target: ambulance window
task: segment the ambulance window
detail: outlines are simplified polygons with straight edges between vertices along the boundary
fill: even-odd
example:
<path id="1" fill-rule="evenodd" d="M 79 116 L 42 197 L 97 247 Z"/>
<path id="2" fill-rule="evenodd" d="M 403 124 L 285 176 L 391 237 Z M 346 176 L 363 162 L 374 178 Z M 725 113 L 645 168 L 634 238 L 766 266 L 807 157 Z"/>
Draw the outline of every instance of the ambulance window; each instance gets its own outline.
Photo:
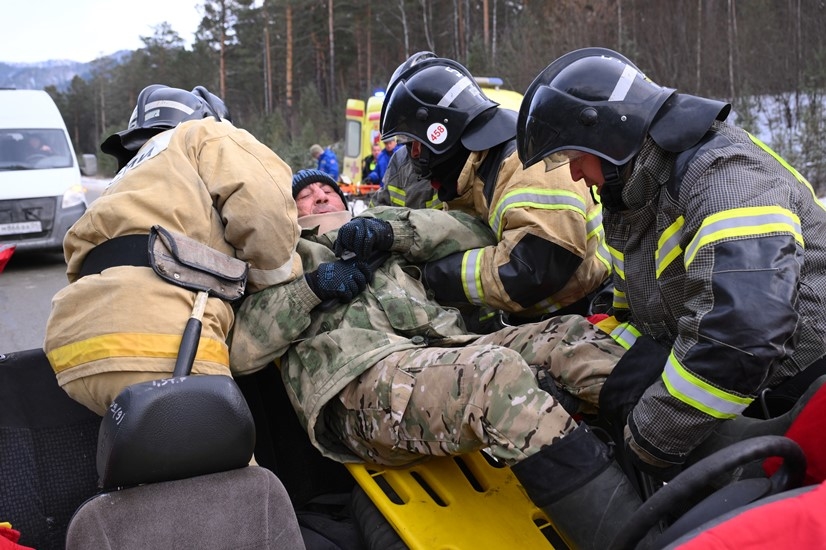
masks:
<path id="1" fill-rule="evenodd" d="M 348 120 L 346 126 L 345 142 L 346 146 L 345 157 L 361 158 L 361 131 L 362 125 L 360 122 L 352 120 Z"/>

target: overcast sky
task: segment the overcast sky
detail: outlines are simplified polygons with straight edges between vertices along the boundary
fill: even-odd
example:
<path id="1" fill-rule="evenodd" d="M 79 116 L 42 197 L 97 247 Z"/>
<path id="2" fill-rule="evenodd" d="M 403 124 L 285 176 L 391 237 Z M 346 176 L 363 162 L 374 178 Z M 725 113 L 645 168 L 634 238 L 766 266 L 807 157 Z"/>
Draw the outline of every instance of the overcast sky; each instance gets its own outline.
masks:
<path id="1" fill-rule="evenodd" d="M 153 35 L 155 26 L 167 21 L 188 46 L 193 42 L 195 31 L 200 21 L 202 0 L 0 0 L 0 62 L 37 62 L 57 59 L 84 62 L 125 49 L 134 50 L 144 47 L 139 37 Z"/>

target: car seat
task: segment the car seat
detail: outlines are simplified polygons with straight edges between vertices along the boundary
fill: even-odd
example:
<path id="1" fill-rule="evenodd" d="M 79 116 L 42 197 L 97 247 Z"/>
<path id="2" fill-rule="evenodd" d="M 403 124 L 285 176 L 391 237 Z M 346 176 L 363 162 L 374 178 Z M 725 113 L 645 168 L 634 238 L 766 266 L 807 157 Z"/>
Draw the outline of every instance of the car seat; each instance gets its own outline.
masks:
<path id="1" fill-rule="evenodd" d="M 258 549 L 305 548 L 296 518 L 284 487 L 273 473 L 261 467 L 248 465 L 252 457 L 255 435 L 253 420 L 243 396 L 233 380 L 226 376 L 181 376 L 131 385 L 121 392 L 104 415 L 99 432 L 96 464 L 102 492 L 85 502 L 75 513 L 68 526 L 65 549 L 112 548 L 127 550 L 149 548 L 254 548 Z"/>

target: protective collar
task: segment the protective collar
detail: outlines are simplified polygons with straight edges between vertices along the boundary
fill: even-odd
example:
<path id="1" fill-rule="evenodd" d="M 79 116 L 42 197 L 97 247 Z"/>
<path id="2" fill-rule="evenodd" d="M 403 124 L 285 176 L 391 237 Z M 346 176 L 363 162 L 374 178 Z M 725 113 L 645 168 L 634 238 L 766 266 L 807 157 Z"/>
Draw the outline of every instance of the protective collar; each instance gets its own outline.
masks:
<path id="1" fill-rule="evenodd" d="M 653 120 L 648 132 L 651 137 L 658 146 L 669 152 L 677 153 L 687 150 L 699 142 L 709 129 L 715 120 L 724 121 L 730 113 L 731 105 L 720 101 L 679 93 L 675 93 L 666 101 Z"/>

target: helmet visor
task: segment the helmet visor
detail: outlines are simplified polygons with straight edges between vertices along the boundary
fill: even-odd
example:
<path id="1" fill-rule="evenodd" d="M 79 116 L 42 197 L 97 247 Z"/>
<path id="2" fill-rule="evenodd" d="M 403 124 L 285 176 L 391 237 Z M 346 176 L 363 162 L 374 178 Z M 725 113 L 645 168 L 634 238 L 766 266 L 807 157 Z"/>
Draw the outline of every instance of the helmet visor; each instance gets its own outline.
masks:
<path id="1" fill-rule="evenodd" d="M 571 162 L 581 157 L 585 154 L 583 151 L 575 150 L 562 150 L 550 154 L 542 158 L 545 165 L 545 171 L 548 172 L 567 165 Z"/>
<path id="2" fill-rule="evenodd" d="M 435 154 L 442 154 L 450 150 L 460 137 L 460 130 L 466 126 L 469 117 L 467 113 L 440 105 L 435 105 L 423 102 L 408 89 L 406 82 L 402 81 L 397 84 L 388 100 L 393 107 L 388 109 L 385 114 L 381 129 L 383 137 L 399 137 L 403 136 L 420 142 Z M 445 119 L 451 121 L 450 127 L 444 123 Z"/>

